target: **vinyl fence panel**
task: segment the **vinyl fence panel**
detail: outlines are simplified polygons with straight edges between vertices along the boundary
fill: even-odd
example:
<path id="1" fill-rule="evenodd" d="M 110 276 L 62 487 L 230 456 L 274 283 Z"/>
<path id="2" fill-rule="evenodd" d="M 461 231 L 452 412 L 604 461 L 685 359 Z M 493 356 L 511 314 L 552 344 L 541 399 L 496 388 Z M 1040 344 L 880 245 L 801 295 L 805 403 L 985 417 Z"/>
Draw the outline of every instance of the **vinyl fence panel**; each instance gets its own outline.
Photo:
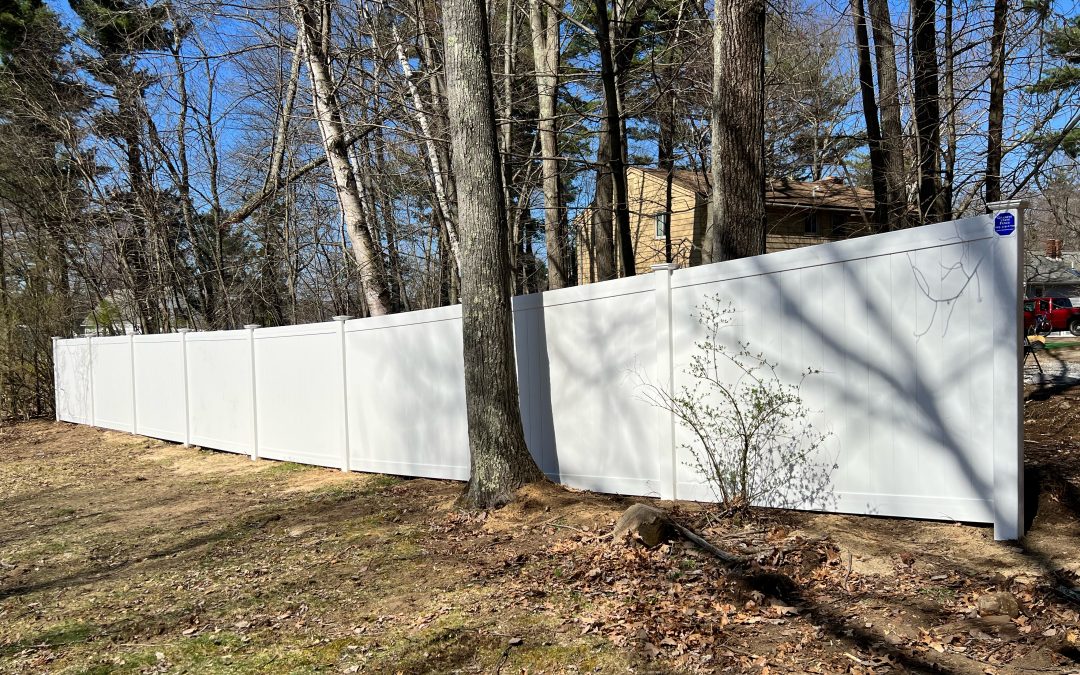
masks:
<path id="1" fill-rule="evenodd" d="M 138 432 L 144 435 L 182 443 L 186 442 L 187 420 L 183 343 L 181 334 L 133 336 L 135 390 L 137 398 L 135 406 Z"/>
<path id="2" fill-rule="evenodd" d="M 676 388 L 693 385 L 685 371 L 705 333 L 689 309 L 718 300 L 734 309 L 735 318 L 720 341 L 730 347 L 742 339 L 776 365 L 783 381 L 794 384 L 806 370 L 819 371 L 805 378 L 801 392 L 816 421 L 830 434 L 814 461 L 831 468 L 823 501 L 806 501 L 796 485 L 763 498 L 763 502 L 788 502 L 798 507 L 858 513 L 988 522 L 994 520 L 994 443 L 1015 444 L 1014 438 L 994 438 L 994 390 L 1002 389 L 1018 399 L 1019 341 L 1014 338 L 1007 346 L 1013 356 L 1005 371 L 993 370 L 993 313 L 1007 313 L 1015 326 L 1016 302 L 999 301 L 1017 257 L 1016 239 L 997 236 L 985 216 L 726 263 L 717 269 L 705 267 L 674 272 L 672 279 L 673 305 L 682 309 L 673 315 Z M 680 447 L 676 491 L 679 498 L 708 499 L 711 491 L 693 465 L 693 452 Z M 679 445 L 694 445 L 688 430 L 678 430 Z"/>
<path id="3" fill-rule="evenodd" d="M 258 456 L 266 458 L 339 468 L 344 466 L 346 447 L 345 417 L 340 379 L 342 350 L 337 324 L 331 322 L 298 326 L 256 329 L 254 339 L 258 437 Z"/>
<path id="4" fill-rule="evenodd" d="M 95 424 L 99 426 L 116 430 L 131 432 L 135 431 L 135 407 L 133 382 L 131 336 L 115 336 L 96 338 L 91 341 L 91 356 L 92 380 Z"/>
<path id="5" fill-rule="evenodd" d="M 66 340 L 54 340 L 54 366 L 57 420 L 81 424 L 93 424 L 92 415 L 92 399 L 90 361 L 90 342 L 84 339 L 68 339 Z"/>
<path id="6" fill-rule="evenodd" d="M 464 480 L 468 478 L 470 463 L 465 401 L 464 369 L 460 305 L 346 322 L 345 333 L 351 455 L 350 467 L 357 470 L 415 476 Z"/>
<path id="7" fill-rule="evenodd" d="M 204 447 L 251 455 L 255 448 L 254 430 L 251 344 L 247 330 L 187 333 L 187 361 L 189 417 L 191 443 Z"/>
<path id="8" fill-rule="evenodd" d="M 827 434 L 809 461 L 822 470 L 815 483 L 794 474 L 758 499 L 765 504 L 831 511 L 995 523 L 997 539 L 1022 535 L 1021 310 L 1022 203 L 998 203 L 989 215 L 683 270 L 661 265 L 645 275 L 513 299 L 516 359 L 523 426 L 530 451 L 546 475 L 569 486 L 605 492 L 697 500 L 716 498 L 695 464 L 695 439 L 672 414 L 648 401 L 695 385 L 688 370 L 706 333 L 696 317 L 710 305 L 729 312 L 717 343 L 763 355 L 784 384 L 800 383 L 809 423 Z M 158 336 L 54 340 L 57 419 L 146 434 L 259 457 L 356 470 L 466 480 L 469 467 L 460 306 L 382 317 L 299 326 Z M 717 364 L 719 381 L 737 383 L 740 371 L 732 362 Z"/>
<path id="9" fill-rule="evenodd" d="M 532 451 L 543 459 L 544 469 L 568 486 L 599 491 L 659 496 L 659 464 L 654 410 L 640 397 L 639 381 L 656 376 L 654 278 L 645 276 L 544 293 L 541 299 L 519 299 L 517 321 L 529 323 L 527 353 L 517 356 L 525 405 L 523 412 L 533 442 L 548 446 Z"/>

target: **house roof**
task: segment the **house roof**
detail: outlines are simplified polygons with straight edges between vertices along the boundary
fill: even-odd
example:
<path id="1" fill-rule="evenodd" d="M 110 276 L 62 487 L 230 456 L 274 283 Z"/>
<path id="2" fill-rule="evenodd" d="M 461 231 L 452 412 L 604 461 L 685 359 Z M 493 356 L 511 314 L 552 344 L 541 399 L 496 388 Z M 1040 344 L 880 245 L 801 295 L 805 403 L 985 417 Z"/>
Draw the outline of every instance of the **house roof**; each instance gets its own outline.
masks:
<path id="1" fill-rule="evenodd" d="M 1024 278 L 1028 284 L 1051 285 L 1080 285 L 1080 251 L 1063 251 L 1060 258 L 1052 258 L 1042 254 L 1030 253 L 1025 253 L 1024 262 Z"/>
<path id="2" fill-rule="evenodd" d="M 871 190 L 845 184 L 841 178 L 827 178 L 817 181 L 803 182 L 785 179 L 770 179 L 766 184 L 765 201 L 767 206 L 805 207 L 812 206 L 818 208 L 852 211 L 874 211 L 874 196 Z M 709 187 L 705 178 L 700 172 L 683 169 L 675 169 L 673 173 L 673 182 L 704 196 L 709 196 Z M 663 169 L 639 168 L 645 173 L 663 180 L 667 178 L 667 171 Z"/>

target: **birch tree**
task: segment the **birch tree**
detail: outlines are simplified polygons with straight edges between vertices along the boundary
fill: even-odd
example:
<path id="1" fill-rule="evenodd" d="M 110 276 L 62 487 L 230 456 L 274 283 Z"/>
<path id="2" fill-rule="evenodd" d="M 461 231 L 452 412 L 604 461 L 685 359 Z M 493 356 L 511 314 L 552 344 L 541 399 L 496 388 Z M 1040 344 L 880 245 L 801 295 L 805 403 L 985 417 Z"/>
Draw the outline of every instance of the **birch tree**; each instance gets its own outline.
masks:
<path id="1" fill-rule="evenodd" d="M 560 195 L 561 191 L 558 152 L 556 108 L 560 46 L 559 19 L 556 10 L 541 0 L 529 0 L 529 10 L 539 109 L 537 128 L 541 143 L 544 199 L 545 234 L 548 262 L 548 289 L 557 289 L 568 286 L 571 277 L 567 252 L 568 243 L 564 216 L 562 212 Z"/>
<path id="2" fill-rule="evenodd" d="M 313 108 L 322 139 L 328 163 L 332 171 L 336 190 L 345 226 L 360 273 L 363 293 L 369 314 L 373 316 L 385 315 L 391 311 L 390 295 L 383 269 L 382 259 L 365 221 L 365 210 L 357 179 L 348 155 L 344 125 L 335 93 L 324 41 L 329 31 L 329 7 L 322 7 L 316 15 L 309 0 L 293 0 L 293 10 L 300 42 L 308 63 L 313 99 Z M 320 3 L 328 0 L 313 0 Z"/>

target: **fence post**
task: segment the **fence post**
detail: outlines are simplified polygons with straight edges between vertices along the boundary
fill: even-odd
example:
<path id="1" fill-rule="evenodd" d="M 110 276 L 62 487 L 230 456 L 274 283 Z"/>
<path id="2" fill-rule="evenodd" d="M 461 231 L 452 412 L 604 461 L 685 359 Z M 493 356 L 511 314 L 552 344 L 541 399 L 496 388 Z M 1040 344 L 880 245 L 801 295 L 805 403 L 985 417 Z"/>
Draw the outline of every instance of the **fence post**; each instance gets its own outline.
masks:
<path id="1" fill-rule="evenodd" d="M 1002 277 L 994 284 L 1002 289 L 1004 296 L 995 307 L 993 326 L 993 436 L 994 440 L 993 481 L 994 535 L 995 540 L 1016 540 L 1024 534 L 1023 435 L 1023 397 L 1022 364 L 1023 360 L 1022 267 L 1025 200 L 1016 199 L 986 204 L 992 216 L 996 250 L 994 272 Z"/>
<path id="2" fill-rule="evenodd" d="M 671 274 L 679 266 L 674 263 L 652 265 L 656 285 L 655 292 L 655 326 L 657 369 L 656 376 L 657 385 L 670 396 L 674 390 L 674 373 L 672 333 Z M 677 481 L 676 450 L 674 440 L 674 414 L 670 411 L 658 407 L 656 411 L 657 419 L 657 450 L 660 466 L 659 478 L 660 498 L 666 500 L 677 500 Z"/>
<path id="3" fill-rule="evenodd" d="M 336 321 L 340 344 L 340 368 L 342 389 L 344 440 L 344 450 L 341 471 L 350 472 L 350 448 L 349 415 L 345 332 L 345 322 L 353 317 L 346 315 L 338 315 L 331 318 Z"/>
<path id="4" fill-rule="evenodd" d="M 58 376 L 57 357 L 58 341 L 60 338 L 56 336 L 52 336 L 52 362 L 53 374 L 54 396 L 54 405 L 55 421 L 60 422 Z"/>
<path id="5" fill-rule="evenodd" d="M 176 330 L 180 334 L 181 342 L 181 351 L 182 367 L 183 371 L 182 380 L 184 396 L 184 409 L 185 423 L 183 447 L 190 447 L 191 439 L 190 426 L 190 402 L 187 351 L 187 334 L 192 329 L 188 328 L 180 328 Z"/>
<path id="6" fill-rule="evenodd" d="M 97 428 L 96 421 L 96 416 L 94 390 L 94 386 L 92 340 L 92 336 L 88 335 L 86 339 L 87 341 L 87 358 L 88 368 L 89 390 L 90 414 L 90 425 Z"/>
<path id="7" fill-rule="evenodd" d="M 134 328 L 127 333 L 128 339 L 129 353 L 131 376 L 131 390 L 132 434 L 138 434 L 137 413 L 137 399 L 136 384 L 135 361 L 134 336 Z"/>
<path id="8" fill-rule="evenodd" d="M 248 337 L 251 375 L 252 424 L 252 445 L 251 458 L 253 461 L 259 459 L 258 419 L 258 413 L 256 377 L 256 366 L 255 351 L 254 330 L 260 327 L 259 324 L 245 324 L 244 328 L 248 330 Z"/>

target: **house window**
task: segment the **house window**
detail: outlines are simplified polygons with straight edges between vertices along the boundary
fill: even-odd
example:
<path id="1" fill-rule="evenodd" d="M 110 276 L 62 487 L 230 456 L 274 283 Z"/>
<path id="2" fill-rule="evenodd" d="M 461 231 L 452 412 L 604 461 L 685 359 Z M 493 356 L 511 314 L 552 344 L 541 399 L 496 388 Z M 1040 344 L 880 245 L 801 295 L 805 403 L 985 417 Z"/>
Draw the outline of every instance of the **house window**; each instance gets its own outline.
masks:
<path id="1" fill-rule="evenodd" d="M 655 227 L 655 235 L 656 239 L 665 239 L 668 234 L 669 214 L 665 213 L 659 213 L 654 215 Z"/>
<path id="2" fill-rule="evenodd" d="M 818 215 L 816 211 L 812 211 L 805 216 L 804 225 L 804 233 L 810 235 L 817 235 L 819 231 Z"/>
<path id="3" fill-rule="evenodd" d="M 843 221 L 839 222 L 834 221 L 832 232 L 832 236 L 836 238 L 846 238 L 850 236 L 851 232 L 850 221 L 845 218 Z"/>

